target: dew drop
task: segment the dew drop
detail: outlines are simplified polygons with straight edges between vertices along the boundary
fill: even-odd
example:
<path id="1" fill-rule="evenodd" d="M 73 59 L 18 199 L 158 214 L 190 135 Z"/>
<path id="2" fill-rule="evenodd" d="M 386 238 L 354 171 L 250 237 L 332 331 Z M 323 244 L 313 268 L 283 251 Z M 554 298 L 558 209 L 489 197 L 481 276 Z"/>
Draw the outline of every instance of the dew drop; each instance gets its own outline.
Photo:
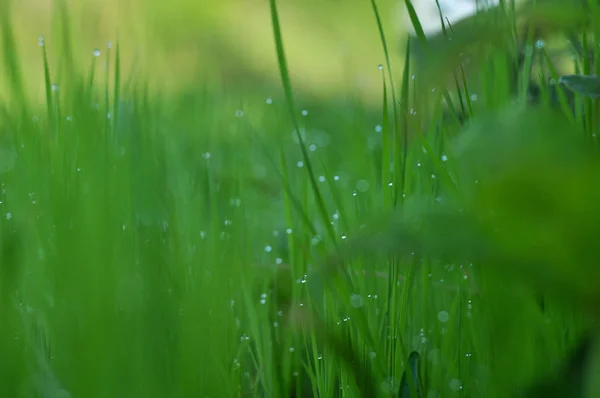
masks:
<path id="1" fill-rule="evenodd" d="M 364 305 L 364 301 L 363 297 L 358 294 L 352 294 L 350 299 L 350 303 L 353 308 L 359 308 L 363 306 Z"/>
<path id="2" fill-rule="evenodd" d="M 455 378 L 454 378 L 450 381 L 449 385 L 450 389 L 455 392 L 456 392 L 462 389 L 462 385 L 460 380 Z"/>
<path id="3" fill-rule="evenodd" d="M 98 49 L 94 49 L 93 54 L 94 57 L 99 57 L 101 54 L 100 50 Z"/>
<path id="4" fill-rule="evenodd" d="M 369 188 L 370 185 L 368 181 L 364 180 L 358 180 L 356 184 L 356 190 L 360 192 L 366 192 Z"/>
<path id="5" fill-rule="evenodd" d="M 444 322 L 444 323 L 448 321 L 449 319 L 449 315 L 447 311 L 440 311 L 437 316 L 437 317 L 440 322 Z"/>
<path id="6" fill-rule="evenodd" d="M 302 116 L 306 116 L 308 115 L 308 111 L 306 110 L 302 110 L 301 112 Z"/>

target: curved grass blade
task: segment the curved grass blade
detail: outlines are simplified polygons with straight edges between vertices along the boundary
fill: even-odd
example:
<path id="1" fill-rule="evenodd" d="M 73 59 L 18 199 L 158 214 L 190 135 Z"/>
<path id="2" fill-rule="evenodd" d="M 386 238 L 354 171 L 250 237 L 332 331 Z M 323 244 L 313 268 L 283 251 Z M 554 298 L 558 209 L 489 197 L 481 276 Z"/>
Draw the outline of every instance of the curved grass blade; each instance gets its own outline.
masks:
<path id="1" fill-rule="evenodd" d="M 276 51 L 279 65 L 280 74 L 292 122 L 299 141 L 303 157 L 309 177 L 310 182 L 320 215 L 333 244 L 337 247 L 337 237 L 333 228 L 328 219 L 328 215 L 323 198 L 320 192 L 312 165 L 305 142 L 301 134 L 299 125 L 295 110 L 296 109 L 285 54 L 276 0 L 270 0 L 271 19 L 276 47 Z"/>
<path id="2" fill-rule="evenodd" d="M 52 87 L 51 78 L 48 60 L 46 48 L 46 44 L 42 45 L 41 46 L 42 42 L 40 42 L 41 47 L 43 64 L 44 74 L 44 79 L 46 99 L 46 103 L 48 116 L 51 126 L 53 126 L 53 108 Z"/>
<path id="3" fill-rule="evenodd" d="M 424 43 L 428 42 L 421 24 L 419 20 L 411 0 L 405 0 L 405 5 L 410 19 L 418 39 Z M 439 10 L 439 3 L 438 8 Z"/>

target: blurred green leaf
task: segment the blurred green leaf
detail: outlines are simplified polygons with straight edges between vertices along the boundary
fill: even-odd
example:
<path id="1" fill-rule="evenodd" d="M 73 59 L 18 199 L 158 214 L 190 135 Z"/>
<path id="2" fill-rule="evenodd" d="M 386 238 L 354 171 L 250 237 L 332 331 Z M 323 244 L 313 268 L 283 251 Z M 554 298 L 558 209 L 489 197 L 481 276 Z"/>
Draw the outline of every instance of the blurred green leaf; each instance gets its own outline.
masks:
<path id="1" fill-rule="evenodd" d="M 526 390 L 521 396 L 531 398 L 557 398 L 561 397 L 580 398 L 588 398 L 597 397 L 597 373 L 592 371 L 597 370 L 598 364 L 598 346 L 597 339 L 592 336 L 586 336 L 571 353 L 556 371 L 541 379 L 531 387 Z"/>
<path id="2" fill-rule="evenodd" d="M 400 398 L 415 398 L 413 397 L 421 398 L 422 396 L 420 373 L 420 355 L 415 350 L 410 354 L 408 362 L 408 366 L 403 373 L 400 386 L 399 395 Z M 414 394 L 410 392 L 414 390 Z M 408 375 L 410 371 L 410 376 Z M 409 382 L 409 378 L 411 379 Z"/>
<path id="3" fill-rule="evenodd" d="M 600 77 L 596 76 L 578 75 L 568 75 L 560 77 L 559 82 L 564 85 L 570 90 L 577 93 L 593 98 L 600 98 Z"/>

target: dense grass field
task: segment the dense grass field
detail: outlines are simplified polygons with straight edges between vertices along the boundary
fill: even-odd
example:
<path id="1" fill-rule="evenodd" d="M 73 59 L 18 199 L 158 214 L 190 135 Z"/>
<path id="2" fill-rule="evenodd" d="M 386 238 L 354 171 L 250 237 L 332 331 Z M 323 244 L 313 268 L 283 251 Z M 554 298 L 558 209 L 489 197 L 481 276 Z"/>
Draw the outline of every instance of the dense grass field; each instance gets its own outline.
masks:
<path id="1" fill-rule="evenodd" d="M 62 29 L 51 43 L 39 37 L 36 69 L 17 52 L 23 43 L 10 13 L 0 13 L 0 397 L 600 397 L 600 352 L 596 321 L 600 300 L 596 245 L 600 230 L 600 165 L 598 140 L 600 80 L 600 9 L 594 2 L 540 1 L 515 7 L 510 1 L 425 39 L 413 14 L 416 36 L 406 41 L 404 56 L 398 57 L 376 1 L 372 0 L 364 17 L 380 35 L 371 46 L 381 48 L 382 60 L 364 72 L 381 81 L 380 100 L 375 103 L 351 92 L 328 99 L 318 98 L 291 78 L 294 69 L 276 1 L 270 0 L 265 17 L 270 24 L 275 77 L 234 87 L 209 72 L 174 90 L 163 90 L 131 66 L 135 55 L 122 49 L 126 34 L 83 54 L 71 44 L 71 22 L 57 2 Z"/>

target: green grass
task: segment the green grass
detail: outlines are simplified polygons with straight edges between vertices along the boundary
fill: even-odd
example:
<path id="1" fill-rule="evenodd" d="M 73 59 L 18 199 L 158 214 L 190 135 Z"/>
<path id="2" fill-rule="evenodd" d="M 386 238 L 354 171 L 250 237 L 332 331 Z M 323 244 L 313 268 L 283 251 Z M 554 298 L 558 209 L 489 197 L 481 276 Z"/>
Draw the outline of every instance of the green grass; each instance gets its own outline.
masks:
<path id="1" fill-rule="evenodd" d="M 294 86 L 286 56 L 285 23 L 281 23 L 275 0 L 269 2 L 282 88 L 224 89 L 220 81 L 208 81 L 168 95 L 121 65 L 131 55 L 121 51 L 123 36 L 97 53 L 76 54 L 70 47 L 69 18 L 63 17 L 62 53 L 42 41 L 38 75 L 24 75 L 9 13 L 0 13 L 2 88 L 0 110 L 0 397 L 27 397 L 387 397 L 492 397 L 514 397 L 538 378 L 551 375 L 551 391 L 523 396 L 595 397 L 599 387 L 591 375 L 600 362 L 593 345 L 584 371 L 578 362 L 561 371 L 567 355 L 588 334 L 597 342 L 594 320 L 599 304 L 596 244 L 600 222 L 599 202 L 596 80 L 562 78 L 564 85 L 540 83 L 540 99 L 527 101 L 528 83 L 560 77 L 545 46 L 533 44 L 539 37 L 526 31 L 524 70 L 515 75 L 511 55 L 516 47 L 515 16 L 504 8 L 447 29 L 438 37 L 408 42 L 404 65 L 393 65 L 377 3 L 372 0 L 372 22 L 379 30 L 385 60 L 368 72 L 381 77 L 383 97 L 377 114 L 352 95 L 337 101 L 315 101 Z M 593 12 L 586 14 L 563 3 L 549 1 L 518 14 L 557 33 L 574 26 L 591 53 L 575 61 L 584 74 L 592 74 L 588 59 L 598 59 L 600 36 Z M 35 78 L 47 101 L 40 103 L 23 87 Z M 87 68 L 75 67 L 71 59 L 87 56 Z M 471 55 L 467 64 L 459 54 Z"/>

